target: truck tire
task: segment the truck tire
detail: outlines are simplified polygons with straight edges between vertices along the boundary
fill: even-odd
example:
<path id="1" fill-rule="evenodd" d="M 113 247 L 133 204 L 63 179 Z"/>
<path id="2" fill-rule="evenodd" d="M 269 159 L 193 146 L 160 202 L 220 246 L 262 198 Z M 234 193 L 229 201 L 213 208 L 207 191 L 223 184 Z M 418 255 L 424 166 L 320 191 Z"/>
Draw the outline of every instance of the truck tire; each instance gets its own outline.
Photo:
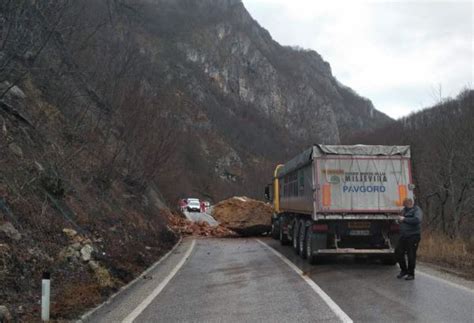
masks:
<path id="1" fill-rule="evenodd" d="M 283 225 L 280 225 L 279 228 L 279 237 L 280 243 L 283 247 L 283 245 L 287 245 L 289 244 L 289 240 L 287 236 L 284 232 L 283 227 Z"/>
<path id="2" fill-rule="evenodd" d="M 299 240 L 298 245 L 299 243 L 299 252 L 300 256 L 304 259 L 306 259 L 306 235 L 307 233 L 305 220 L 304 222 L 303 220 L 299 222 Z"/>
<path id="3" fill-rule="evenodd" d="M 313 254 L 312 237 L 311 226 L 308 226 L 306 229 L 306 249 L 305 251 L 307 260 L 309 264 L 313 265 L 317 264 L 318 256 Z"/>
<path id="4" fill-rule="evenodd" d="M 297 220 L 295 220 L 293 225 L 293 229 L 292 242 L 293 248 L 296 254 L 299 254 L 299 234 L 300 228 L 299 221 Z"/>
<path id="5" fill-rule="evenodd" d="M 276 240 L 278 240 L 280 236 L 279 224 L 279 220 L 277 219 L 273 221 L 272 222 L 271 237 Z"/>

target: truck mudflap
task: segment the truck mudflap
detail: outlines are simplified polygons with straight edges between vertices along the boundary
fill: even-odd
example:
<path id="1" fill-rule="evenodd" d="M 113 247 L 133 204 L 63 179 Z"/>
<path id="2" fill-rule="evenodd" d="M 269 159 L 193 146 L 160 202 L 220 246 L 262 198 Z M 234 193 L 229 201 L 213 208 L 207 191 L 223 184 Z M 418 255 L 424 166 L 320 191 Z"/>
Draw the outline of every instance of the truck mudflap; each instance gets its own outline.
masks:
<path id="1" fill-rule="evenodd" d="M 336 249 L 320 249 L 315 252 L 318 254 L 370 254 L 394 254 L 395 250 L 393 248 L 387 249 L 366 249 L 344 248 L 338 248 Z"/>

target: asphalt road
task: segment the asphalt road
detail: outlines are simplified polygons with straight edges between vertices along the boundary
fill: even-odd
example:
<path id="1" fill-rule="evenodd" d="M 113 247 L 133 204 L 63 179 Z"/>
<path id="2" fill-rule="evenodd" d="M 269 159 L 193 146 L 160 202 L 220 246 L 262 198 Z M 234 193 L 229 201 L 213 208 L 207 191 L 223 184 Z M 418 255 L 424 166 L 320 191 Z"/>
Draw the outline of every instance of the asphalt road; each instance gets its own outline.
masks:
<path id="1" fill-rule="evenodd" d="M 268 244 L 283 254 L 300 268 L 330 296 L 353 321 L 358 322 L 474 322 L 474 291 L 472 282 L 468 282 L 433 270 L 424 266 L 418 266 L 415 281 L 400 280 L 395 277 L 399 271 L 398 266 L 386 266 L 374 260 L 356 258 L 347 256 L 328 259 L 319 265 L 311 266 L 294 254 L 293 250 L 289 247 L 281 247 L 278 241 L 272 240 L 265 240 Z"/>
<path id="2" fill-rule="evenodd" d="M 290 247 L 281 247 L 277 241 L 263 238 L 265 245 L 254 239 L 199 239 L 194 242 L 187 239 L 148 274 L 84 320 L 90 322 L 179 322 L 247 322 L 252 321 L 275 322 L 301 322 L 318 321 L 337 322 L 343 320 L 361 322 L 474 322 L 474 291 L 465 286 L 459 286 L 454 282 L 419 272 L 415 281 L 396 280 L 397 268 L 368 261 L 359 261 L 345 257 L 327 261 L 321 265 L 310 266 L 294 255 Z M 286 257 L 281 258 L 273 250 L 277 250 Z"/>

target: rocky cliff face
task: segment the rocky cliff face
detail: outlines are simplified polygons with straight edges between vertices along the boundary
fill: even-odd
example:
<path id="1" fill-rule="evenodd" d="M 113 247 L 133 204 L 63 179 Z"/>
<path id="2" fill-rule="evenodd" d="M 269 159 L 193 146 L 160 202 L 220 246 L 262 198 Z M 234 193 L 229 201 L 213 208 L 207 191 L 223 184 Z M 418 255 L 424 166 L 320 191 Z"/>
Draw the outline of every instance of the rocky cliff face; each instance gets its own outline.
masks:
<path id="1" fill-rule="evenodd" d="M 372 128 L 390 119 L 375 109 L 370 101 L 359 96 L 350 89 L 340 84 L 332 75 L 329 63 L 325 62 L 319 54 L 310 50 L 297 50 L 279 45 L 271 38 L 270 34 L 253 20 L 240 1 L 219 1 L 207 0 L 196 3 L 187 1 L 176 2 L 174 6 L 174 14 L 178 16 L 194 12 L 201 20 L 195 24 L 189 24 L 189 28 L 184 30 L 176 44 L 179 51 L 183 53 L 186 59 L 207 76 L 207 81 L 212 85 L 217 86 L 222 94 L 233 98 L 238 105 L 246 104 L 288 131 L 295 140 L 306 142 L 339 143 L 339 128 L 360 129 Z"/>
<path id="2" fill-rule="evenodd" d="M 151 37 L 162 39 L 169 44 L 168 55 L 162 55 L 168 66 L 165 79 L 170 83 L 186 84 L 184 90 L 196 104 L 196 108 L 192 113 L 202 112 L 206 121 L 206 131 L 210 131 L 213 136 L 223 139 L 222 146 L 214 144 L 206 145 L 212 156 L 206 156 L 207 161 L 214 164 L 217 177 L 223 180 L 244 183 L 248 173 L 249 161 L 254 159 L 267 160 L 270 164 L 283 161 L 302 148 L 314 143 L 338 144 L 342 128 L 346 132 L 377 127 L 390 120 L 387 116 L 376 110 L 370 101 L 357 95 L 354 91 L 338 82 L 332 75 L 330 66 L 317 52 L 310 50 L 298 50 L 280 45 L 272 39 L 271 35 L 252 18 L 240 0 L 169 1 L 159 0 L 148 2 L 145 28 Z M 198 137 L 203 128 L 194 122 L 191 127 Z M 146 46 L 148 52 L 156 52 L 150 42 Z M 223 167 L 223 160 L 230 161 Z"/>

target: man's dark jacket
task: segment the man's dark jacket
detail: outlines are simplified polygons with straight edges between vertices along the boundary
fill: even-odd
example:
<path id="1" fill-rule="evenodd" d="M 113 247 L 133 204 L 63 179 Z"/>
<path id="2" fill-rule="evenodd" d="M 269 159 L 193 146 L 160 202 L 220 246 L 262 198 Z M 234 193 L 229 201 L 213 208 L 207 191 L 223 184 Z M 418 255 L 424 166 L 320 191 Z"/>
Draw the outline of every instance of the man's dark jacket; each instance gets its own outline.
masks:
<path id="1" fill-rule="evenodd" d="M 421 208 L 415 205 L 411 208 L 405 207 L 403 211 L 404 220 L 400 224 L 400 231 L 401 237 L 408 237 L 416 235 L 420 235 L 421 231 L 421 224 L 423 216 L 423 212 L 422 212 Z"/>

